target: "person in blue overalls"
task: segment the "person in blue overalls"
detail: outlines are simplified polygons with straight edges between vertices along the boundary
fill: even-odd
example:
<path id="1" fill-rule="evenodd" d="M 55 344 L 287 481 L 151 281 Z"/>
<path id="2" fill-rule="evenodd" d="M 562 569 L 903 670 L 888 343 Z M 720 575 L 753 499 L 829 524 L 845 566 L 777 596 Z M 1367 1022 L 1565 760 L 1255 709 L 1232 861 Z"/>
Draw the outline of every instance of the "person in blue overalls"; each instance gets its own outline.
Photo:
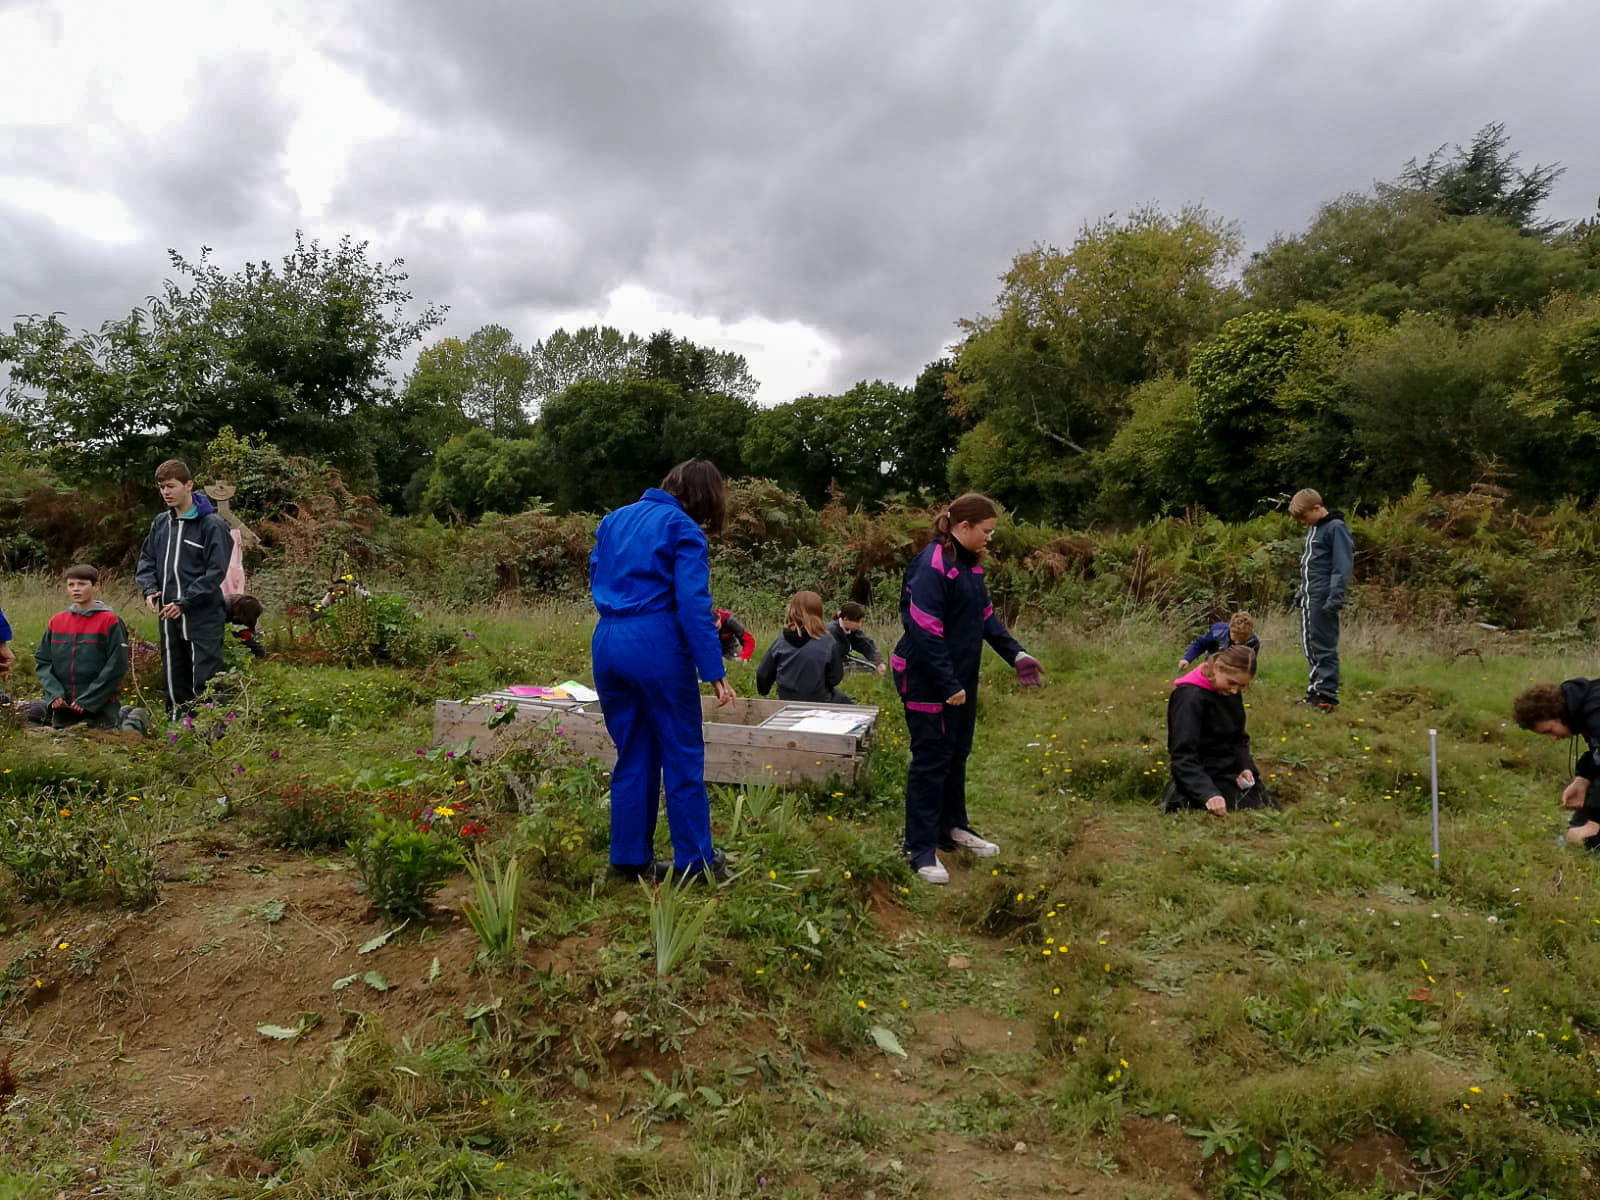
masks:
<path id="1" fill-rule="evenodd" d="M 592 639 L 592 667 L 607 729 L 618 750 L 611 785 L 610 875 L 629 880 L 664 877 L 667 867 L 655 863 L 653 848 L 659 797 L 664 779 L 674 868 L 679 879 L 726 874 L 721 854 L 713 849 L 704 766 L 701 699 L 696 677 L 712 684 L 719 708 L 737 698 L 727 678 L 711 609 L 707 532 L 721 532 L 727 510 L 723 478 L 713 463 L 696 459 L 676 465 L 658 487 L 646 490 L 639 501 L 611 512 L 600 524 L 590 562 L 590 587 L 600 618 Z"/>
<path id="2" fill-rule="evenodd" d="M 1039 663 L 1011 636 L 989 601 L 980 560 L 997 524 L 998 510 L 988 497 L 969 492 L 956 500 L 934 520 L 932 541 L 907 567 L 901 599 L 901 619 L 905 632 L 890 661 L 896 687 L 903 699 L 911 749 L 905 800 L 904 854 L 918 876 L 927 883 L 946 884 L 950 878 L 936 851 L 964 848 L 981 858 L 999 854 L 1000 846 L 976 834 L 969 825 L 965 799 L 966 764 L 973 744 L 980 659 L 985 640 L 1014 668 L 1022 686 L 1036 686 L 1042 677 Z"/>

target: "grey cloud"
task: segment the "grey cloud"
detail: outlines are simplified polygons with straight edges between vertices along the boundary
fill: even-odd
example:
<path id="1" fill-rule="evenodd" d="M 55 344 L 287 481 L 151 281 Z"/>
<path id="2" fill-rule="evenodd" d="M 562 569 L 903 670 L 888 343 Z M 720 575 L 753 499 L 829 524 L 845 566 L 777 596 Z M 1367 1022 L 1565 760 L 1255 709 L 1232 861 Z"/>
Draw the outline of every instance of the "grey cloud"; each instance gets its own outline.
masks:
<path id="1" fill-rule="evenodd" d="M 1012 255 L 1038 240 L 1067 245 L 1083 222 L 1151 202 L 1170 208 L 1194 201 L 1241 222 L 1252 245 L 1304 226 L 1320 202 L 1395 174 L 1407 159 L 1502 119 L 1528 162 L 1564 160 L 1573 166 L 1550 207 L 1556 216 L 1584 216 L 1600 188 L 1584 161 L 1600 87 L 1587 55 L 1600 40 L 1600 8 L 1585 0 L 1459 0 L 1193 3 L 1073 4 L 1036 0 L 981 6 L 955 0 L 790 4 L 600 0 L 580 4 L 402 1 L 318 11 L 322 44 L 406 118 L 400 134 L 365 146 L 351 161 L 321 228 L 375 230 L 375 254 L 406 257 L 418 296 L 452 304 L 451 333 L 494 319 L 521 331 L 553 312 L 596 306 L 621 282 L 640 282 L 719 318 L 801 319 L 844 347 L 833 385 L 868 376 L 908 379 L 955 334 L 955 319 L 988 309 Z M 143 147 L 105 174 L 148 217 L 154 247 L 212 242 L 226 260 L 284 249 L 298 217 L 277 173 L 286 117 L 263 68 L 222 66 L 176 144 Z M 45 263 L 94 252 L 47 242 L 26 270 L 0 259 L 0 308 L 21 289 L 50 286 Z M 67 130 L 58 171 L 86 175 Z M 50 144 L 31 140 L 30 170 L 47 169 Z M 21 307 L 64 307 L 54 295 Z"/>
<path id="2" fill-rule="evenodd" d="M 293 118 L 269 63 L 264 57 L 250 56 L 211 63 L 201 72 L 191 108 L 154 135 L 143 134 L 124 122 L 112 98 L 102 120 L 89 125 L 7 130 L 6 170 L 18 176 L 117 197 L 136 228 L 133 242 L 117 241 L 117 230 L 63 228 L 52 216 L 20 208 L 0 192 L 0 313 L 61 311 L 72 328 L 96 327 L 144 302 L 170 272 L 165 251 L 171 247 L 192 258 L 207 243 L 225 260 L 282 253 L 290 243 L 296 217 L 294 196 L 285 182 L 281 158 Z"/>

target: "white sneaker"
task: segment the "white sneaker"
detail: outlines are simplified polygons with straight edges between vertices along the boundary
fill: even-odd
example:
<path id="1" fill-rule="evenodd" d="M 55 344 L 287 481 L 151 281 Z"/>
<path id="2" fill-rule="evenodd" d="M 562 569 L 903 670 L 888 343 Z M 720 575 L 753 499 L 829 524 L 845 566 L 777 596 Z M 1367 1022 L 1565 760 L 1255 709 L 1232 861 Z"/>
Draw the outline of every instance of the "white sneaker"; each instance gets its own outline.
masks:
<path id="1" fill-rule="evenodd" d="M 983 858 L 998 856 L 1000 852 L 1000 846 L 977 835 L 966 829 L 957 827 L 950 831 L 949 838 L 958 846 L 970 850 L 976 857 Z"/>
<path id="2" fill-rule="evenodd" d="M 937 857 L 932 864 L 916 868 L 917 877 L 930 884 L 947 884 L 950 878 L 948 870 Z"/>

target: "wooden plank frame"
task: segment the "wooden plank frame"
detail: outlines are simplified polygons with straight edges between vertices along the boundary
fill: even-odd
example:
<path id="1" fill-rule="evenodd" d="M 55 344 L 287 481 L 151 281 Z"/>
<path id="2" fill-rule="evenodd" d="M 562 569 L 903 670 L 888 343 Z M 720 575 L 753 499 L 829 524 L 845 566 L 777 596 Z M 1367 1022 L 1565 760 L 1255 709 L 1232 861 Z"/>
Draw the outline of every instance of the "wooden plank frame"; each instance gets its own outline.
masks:
<path id="1" fill-rule="evenodd" d="M 738 784 L 760 782 L 857 784 L 866 771 L 880 710 L 874 706 L 805 703 L 799 707 L 867 717 L 865 728 L 855 733 L 802 732 L 762 727 L 764 720 L 797 703 L 744 697 L 719 710 L 712 696 L 702 696 L 702 714 L 707 782 Z M 461 701 L 436 701 L 433 744 L 451 746 L 473 758 L 486 758 L 512 748 L 517 739 L 558 730 L 576 753 L 612 766 L 616 759 L 615 747 L 607 733 L 600 704 L 524 697 L 501 691 Z M 496 729 L 488 728 L 489 720 L 514 702 L 516 715 Z"/>

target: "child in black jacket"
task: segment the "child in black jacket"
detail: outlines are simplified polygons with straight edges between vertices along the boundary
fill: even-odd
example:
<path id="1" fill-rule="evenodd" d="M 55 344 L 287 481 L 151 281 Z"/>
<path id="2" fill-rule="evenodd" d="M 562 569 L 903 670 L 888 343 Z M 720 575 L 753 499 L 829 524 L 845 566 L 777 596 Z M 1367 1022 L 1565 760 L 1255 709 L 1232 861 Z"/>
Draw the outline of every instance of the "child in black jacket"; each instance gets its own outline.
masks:
<path id="1" fill-rule="evenodd" d="M 775 683 L 781 700 L 849 704 L 854 701 L 836 689 L 843 676 L 843 658 L 837 643 L 824 626 L 821 598 L 816 592 L 805 591 L 794 594 L 789 602 L 783 633 L 769 648 L 757 670 L 757 688 L 762 696 L 769 695 Z"/>
<path id="2" fill-rule="evenodd" d="M 1586 745 L 1585 752 L 1576 760 L 1573 776 L 1562 793 L 1562 805 L 1571 811 L 1567 839 L 1584 845 L 1593 852 L 1600 849 L 1600 794 L 1591 786 L 1600 773 L 1600 680 L 1572 678 L 1557 686 L 1549 683 L 1532 686 L 1513 700 L 1513 715 L 1519 727 L 1555 739 L 1582 737 Z"/>
<path id="3" fill-rule="evenodd" d="M 842 605 L 835 619 L 828 624 L 827 630 L 840 645 L 846 670 L 872 670 L 882 677 L 888 670 L 874 641 L 862 630 L 867 610 L 858 602 L 850 601 Z"/>
<path id="4" fill-rule="evenodd" d="M 1243 809 L 1260 809 L 1273 804 L 1261 783 L 1251 754 L 1241 693 L 1255 677 L 1256 655 L 1249 647 L 1235 645 L 1214 655 L 1176 682 L 1167 709 L 1169 763 L 1172 779 L 1162 800 L 1165 812 L 1202 808 L 1217 816 Z"/>

